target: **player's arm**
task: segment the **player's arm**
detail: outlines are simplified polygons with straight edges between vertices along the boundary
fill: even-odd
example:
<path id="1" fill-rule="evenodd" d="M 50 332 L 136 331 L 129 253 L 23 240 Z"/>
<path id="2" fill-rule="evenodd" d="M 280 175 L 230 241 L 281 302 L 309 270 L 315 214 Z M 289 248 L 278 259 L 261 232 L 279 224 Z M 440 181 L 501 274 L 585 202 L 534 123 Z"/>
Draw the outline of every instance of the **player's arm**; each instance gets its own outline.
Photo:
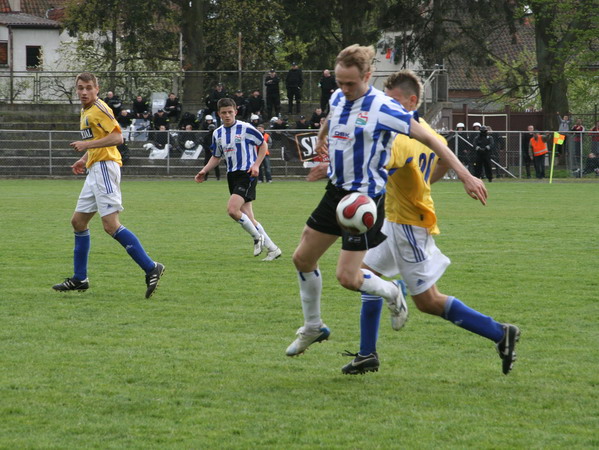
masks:
<path id="1" fill-rule="evenodd" d="M 450 167 L 446 160 L 441 158 L 439 158 L 436 164 L 433 172 L 430 178 L 430 183 L 432 184 L 441 179 L 442 179 L 445 174 L 446 174 Z"/>
<path id="2" fill-rule="evenodd" d="M 469 196 L 480 201 L 485 206 L 488 194 L 483 182 L 479 179 L 470 174 L 457 157 L 450 149 L 414 119 L 412 119 L 410 126 L 410 136 L 422 143 L 434 151 L 440 158 L 445 159 L 450 168 L 454 170 L 460 180 L 464 184 L 464 188 Z"/>
<path id="3" fill-rule="evenodd" d="M 311 182 L 319 180 L 327 177 L 327 175 L 329 164 L 328 162 L 325 162 L 311 168 L 306 178 L 306 180 Z"/>
<path id="4" fill-rule="evenodd" d="M 84 151 L 95 148 L 99 148 L 122 145 L 123 141 L 123 136 L 120 127 L 115 127 L 111 133 L 104 137 L 96 140 L 77 141 L 70 143 L 71 147 L 78 151 Z"/>
<path id="5" fill-rule="evenodd" d="M 207 163 L 198 173 L 194 178 L 195 181 L 199 183 L 205 181 L 206 174 L 220 163 L 220 158 L 213 156 L 212 156 Z"/>
<path id="6" fill-rule="evenodd" d="M 315 149 L 316 153 L 323 155 L 327 155 L 328 153 L 327 137 L 328 137 L 329 126 L 328 125 L 331 113 L 329 115 L 325 121 L 321 126 L 318 133 L 316 146 Z"/>
<path id="7" fill-rule="evenodd" d="M 75 174 L 81 174 L 85 173 L 85 170 L 88 158 L 88 152 L 86 152 L 83 156 L 72 165 L 71 164 L 72 172 Z"/>
<path id="8" fill-rule="evenodd" d="M 254 177 L 258 176 L 260 166 L 266 154 L 267 148 L 268 148 L 268 144 L 265 139 L 260 146 L 258 150 L 257 158 L 248 171 L 249 174 Z"/>

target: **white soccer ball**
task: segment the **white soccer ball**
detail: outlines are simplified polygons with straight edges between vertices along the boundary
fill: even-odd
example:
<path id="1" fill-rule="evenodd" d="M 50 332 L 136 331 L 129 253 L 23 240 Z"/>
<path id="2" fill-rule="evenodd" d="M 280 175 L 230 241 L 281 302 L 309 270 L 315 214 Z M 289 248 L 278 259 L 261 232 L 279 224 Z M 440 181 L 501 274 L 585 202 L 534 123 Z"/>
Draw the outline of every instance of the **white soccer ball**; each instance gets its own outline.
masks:
<path id="1" fill-rule="evenodd" d="M 187 140 L 184 145 L 186 149 L 191 149 L 193 148 L 195 144 L 194 141 L 190 140 Z"/>
<path id="2" fill-rule="evenodd" d="M 352 234 L 361 234 L 366 232 L 376 223 L 377 217 L 377 207 L 374 201 L 368 196 L 362 193 L 354 192 L 343 197 L 337 206 L 336 211 L 337 220 L 340 226 Z"/>

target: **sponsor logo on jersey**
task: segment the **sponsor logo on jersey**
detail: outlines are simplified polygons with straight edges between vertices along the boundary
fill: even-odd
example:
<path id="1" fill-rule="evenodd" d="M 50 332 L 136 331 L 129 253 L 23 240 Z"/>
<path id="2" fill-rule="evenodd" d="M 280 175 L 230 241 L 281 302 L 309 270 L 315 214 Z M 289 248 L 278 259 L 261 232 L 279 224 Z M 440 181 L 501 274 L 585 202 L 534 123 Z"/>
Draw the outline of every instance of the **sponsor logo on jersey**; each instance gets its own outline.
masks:
<path id="1" fill-rule="evenodd" d="M 334 131 L 333 135 L 331 136 L 335 139 L 345 140 L 349 140 L 350 138 L 350 134 L 346 132 L 340 131 Z"/>
<path id="2" fill-rule="evenodd" d="M 85 128 L 81 130 L 80 131 L 82 140 L 94 139 L 93 138 L 93 134 L 91 128 Z"/>
<path id="3" fill-rule="evenodd" d="M 240 134 L 236 134 L 234 139 L 235 141 L 235 143 L 241 143 L 242 139 L 242 136 Z"/>
<path id="4" fill-rule="evenodd" d="M 356 127 L 357 126 L 361 126 L 362 127 L 366 125 L 368 120 L 368 113 L 367 111 L 363 111 L 359 113 L 355 122 Z"/>
<path id="5" fill-rule="evenodd" d="M 236 151 L 236 147 L 232 146 L 228 146 L 224 148 L 224 152 L 226 152 L 224 153 Z"/>

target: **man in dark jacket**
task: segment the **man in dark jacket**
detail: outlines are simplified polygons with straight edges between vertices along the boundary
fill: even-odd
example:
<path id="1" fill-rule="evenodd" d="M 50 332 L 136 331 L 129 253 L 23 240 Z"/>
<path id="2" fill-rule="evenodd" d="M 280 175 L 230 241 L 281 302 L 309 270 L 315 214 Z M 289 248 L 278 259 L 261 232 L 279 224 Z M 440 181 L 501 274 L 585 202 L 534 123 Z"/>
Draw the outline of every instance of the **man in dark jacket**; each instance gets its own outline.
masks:
<path id="1" fill-rule="evenodd" d="M 104 99 L 104 102 L 113 110 L 113 114 L 115 118 L 119 116 L 122 109 L 122 102 L 118 96 L 116 95 L 111 91 L 109 91 Z"/>
<path id="2" fill-rule="evenodd" d="M 478 134 L 474 139 L 473 143 L 476 153 L 475 177 L 482 178 L 483 172 L 482 174 L 483 168 L 488 179 L 491 183 L 493 178 L 491 160 L 491 155 L 495 144 L 492 136 L 488 134 L 488 130 L 485 126 L 481 126 Z"/>
<path id="3" fill-rule="evenodd" d="M 258 89 L 254 89 L 248 99 L 248 115 L 257 115 L 262 118 L 265 114 L 265 103 Z"/>
<path id="4" fill-rule="evenodd" d="M 168 116 L 168 117 L 173 123 L 179 120 L 182 110 L 182 106 L 178 98 L 175 93 L 171 92 L 168 97 L 165 104 L 164 110 Z"/>
<path id="5" fill-rule="evenodd" d="M 321 109 L 328 114 L 329 100 L 332 94 L 337 88 L 337 84 L 335 78 L 331 74 L 329 70 L 325 69 L 321 78 L 319 82 L 319 86 L 321 90 L 321 96 L 320 101 Z"/>
<path id="6" fill-rule="evenodd" d="M 271 69 L 267 75 L 265 79 L 266 93 L 266 100 L 267 116 L 272 116 L 273 112 L 278 117 L 280 114 L 280 95 L 279 86 L 280 80 L 276 73 L 274 69 Z"/>
<path id="7" fill-rule="evenodd" d="M 228 97 L 228 95 L 224 88 L 223 84 L 219 82 L 215 86 L 213 90 L 207 97 L 206 101 L 208 112 L 208 114 L 212 115 L 217 123 L 217 125 L 220 125 L 220 119 L 217 113 L 218 109 L 217 104 L 220 99 Z"/>
<path id="8" fill-rule="evenodd" d="M 301 69 L 299 69 L 297 63 L 293 61 L 292 66 L 287 75 L 286 80 L 286 84 L 288 99 L 288 113 L 292 115 L 293 109 L 293 104 L 294 98 L 296 103 L 296 112 L 299 114 L 301 111 L 301 90 L 303 83 L 303 75 Z"/>

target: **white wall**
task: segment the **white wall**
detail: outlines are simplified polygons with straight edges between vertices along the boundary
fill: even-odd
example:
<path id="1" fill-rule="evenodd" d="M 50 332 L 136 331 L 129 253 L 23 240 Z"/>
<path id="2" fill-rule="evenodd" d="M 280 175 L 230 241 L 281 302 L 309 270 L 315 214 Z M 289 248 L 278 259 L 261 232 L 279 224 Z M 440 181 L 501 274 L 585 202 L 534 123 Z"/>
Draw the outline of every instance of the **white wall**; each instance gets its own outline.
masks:
<path id="1" fill-rule="evenodd" d="M 41 46 L 43 57 L 43 68 L 50 65 L 54 67 L 59 60 L 59 56 L 57 52 L 61 41 L 60 33 L 58 29 L 29 29 L 13 28 L 12 39 L 12 56 L 14 59 L 12 67 L 14 71 L 26 71 L 26 46 Z M 9 32 L 7 27 L 0 27 L 0 40 L 5 41 L 9 41 Z M 9 60 L 11 56 L 10 43 L 9 44 Z M 1 70 L 8 70 L 8 68 L 4 68 Z"/>

